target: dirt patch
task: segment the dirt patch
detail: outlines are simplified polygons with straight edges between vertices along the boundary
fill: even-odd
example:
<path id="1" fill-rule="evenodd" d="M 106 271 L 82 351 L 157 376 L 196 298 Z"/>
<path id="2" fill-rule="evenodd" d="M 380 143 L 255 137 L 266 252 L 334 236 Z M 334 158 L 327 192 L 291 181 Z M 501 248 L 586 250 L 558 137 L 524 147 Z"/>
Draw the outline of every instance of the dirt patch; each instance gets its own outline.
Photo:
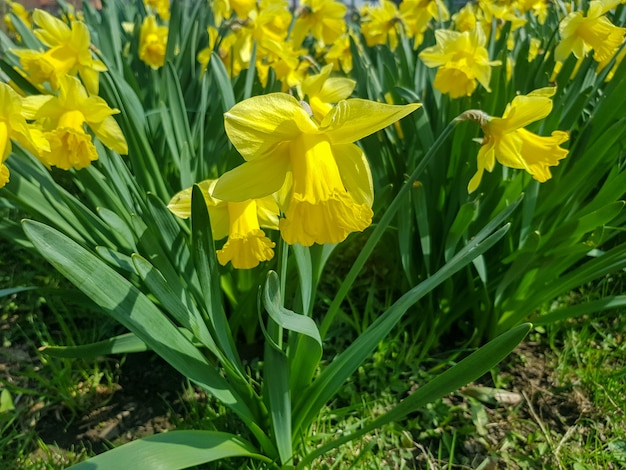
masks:
<path id="1" fill-rule="evenodd" d="M 44 443 L 68 450 L 84 447 L 94 453 L 101 453 L 113 445 L 119 445 L 126 442 L 174 428 L 171 415 L 182 412 L 180 398 L 184 381 L 183 377 L 155 354 L 147 352 L 129 355 L 122 366 L 117 387 L 113 390 L 103 389 L 99 397 L 93 401 L 98 403 L 83 415 L 74 417 L 68 409 L 47 409 L 36 422 L 35 429 Z"/>

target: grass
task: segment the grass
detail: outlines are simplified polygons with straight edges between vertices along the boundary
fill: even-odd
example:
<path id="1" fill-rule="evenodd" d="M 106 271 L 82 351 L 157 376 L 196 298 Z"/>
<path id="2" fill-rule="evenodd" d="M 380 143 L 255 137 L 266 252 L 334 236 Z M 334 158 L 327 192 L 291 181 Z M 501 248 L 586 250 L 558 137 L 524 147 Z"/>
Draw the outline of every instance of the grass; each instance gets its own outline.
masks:
<path id="1" fill-rule="evenodd" d="M 63 281 L 56 273 L 32 261 L 33 257 L 26 250 L 18 249 L 0 238 L 0 285 L 4 288 L 23 286 L 37 286 L 37 289 L 0 297 L 0 391 L 2 398 L 0 417 L 0 462 L 12 462 L 11 469 L 52 469 L 63 468 L 84 459 L 87 452 L 83 449 L 60 449 L 52 443 L 43 441 L 39 434 L 40 418 L 45 415 L 54 414 L 58 417 L 61 429 L 92 408 L 103 404 L 109 399 L 116 383 L 116 362 L 109 360 L 88 361 L 84 360 L 75 361 L 47 357 L 39 352 L 38 348 L 43 345 L 62 345 L 93 341 L 96 336 L 106 335 L 112 331 L 113 323 L 81 307 L 76 297 L 47 295 L 51 292 L 62 291 Z"/>
<path id="2" fill-rule="evenodd" d="M 619 468 L 626 464 L 626 380 L 626 342 L 622 333 L 626 330 L 626 317 L 618 311 L 598 316 L 559 323 L 535 330 L 527 341 L 489 376 L 461 392 L 429 405 L 403 422 L 388 426 L 323 456 L 315 464 L 315 468 L 473 468 L 568 469 Z M 0 460 L 19 470 L 64 468 L 94 453 L 92 442 L 55 443 L 53 434 L 41 434 L 41 418 L 55 416 L 60 435 L 94 410 L 105 409 L 122 378 L 117 372 L 122 360 L 76 361 L 46 358 L 37 349 L 44 344 L 79 344 L 94 341 L 113 333 L 114 325 L 90 310 L 77 298 L 51 295 L 64 287 L 62 280 L 32 259 L 27 251 L 8 249 L 6 242 L 0 242 L 4 255 L 0 262 L 1 287 L 36 285 L 49 289 L 29 291 L 0 298 L 1 369 Z M 414 389 L 425 383 L 432 372 L 447 366 L 443 361 L 416 362 L 416 347 L 406 324 L 380 345 L 370 362 L 351 377 L 336 400 L 325 410 L 314 431 L 320 443 L 340 433 L 361 427 L 364 418 L 377 417 L 404 397 L 408 388 Z M 169 396 L 159 389 L 158 375 L 152 393 L 170 408 L 162 417 L 168 424 L 150 429 L 237 429 L 238 423 L 209 397 L 180 380 L 170 387 Z M 329 340 L 326 351 L 328 358 L 341 349 L 348 336 L 375 318 L 368 307 L 356 323 L 347 321 Z M 223 464 L 223 468 L 247 468 L 247 464 L 237 460 Z M 606 281 L 593 289 L 606 294 Z M 170 373 L 157 364 L 156 375 Z M 135 427 L 125 439 L 139 435 Z"/>

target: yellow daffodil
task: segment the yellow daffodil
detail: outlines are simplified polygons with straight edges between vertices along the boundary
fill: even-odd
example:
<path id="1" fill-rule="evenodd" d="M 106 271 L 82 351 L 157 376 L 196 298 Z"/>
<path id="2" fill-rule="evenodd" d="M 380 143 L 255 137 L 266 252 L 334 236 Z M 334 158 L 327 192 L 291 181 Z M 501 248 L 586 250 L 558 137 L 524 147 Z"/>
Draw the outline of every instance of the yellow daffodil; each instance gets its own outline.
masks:
<path id="1" fill-rule="evenodd" d="M 404 26 L 398 10 L 395 4 L 388 0 L 381 0 L 379 5 L 371 5 L 367 4 L 361 9 L 362 21 L 361 30 L 367 45 L 371 47 L 378 44 L 383 45 L 388 44 L 392 51 L 396 49 L 398 42 L 398 36 L 403 30 Z"/>
<path id="2" fill-rule="evenodd" d="M 548 0 L 517 0 L 517 5 L 521 14 L 525 14 L 527 12 L 531 12 L 537 19 L 539 24 L 543 25 L 547 19 L 549 4 Z"/>
<path id="3" fill-rule="evenodd" d="M 589 7 L 586 17 L 581 10 L 573 12 L 563 19 L 559 25 L 561 40 L 555 50 L 555 57 L 557 61 L 565 61 L 571 52 L 580 60 L 592 50 L 594 51 L 594 59 L 598 62 L 608 62 L 622 44 L 626 32 L 626 28 L 614 26 L 604 14 L 618 2 L 612 1 L 593 0 L 589 3 Z"/>
<path id="4" fill-rule="evenodd" d="M 315 38 L 322 47 L 333 44 L 346 30 L 346 24 L 344 19 L 347 9 L 346 5 L 336 0 L 302 0 L 295 22 L 292 32 L 291 31 L 293 41 L 297 44 L 301 44 L 309 33 Z"/>
<path id="5" fill-rule="evenodd" d="M 332 108 L 332 104 L 336 103 L 349 97 L 356 86 L 356 81 L 343 77 L 330 77 L 333 67 L 331 63 L 322 68 L 319 74 L 313 75 L 305 78 L 301 85 L 301 93 L 307 96 L 309 105 L 316 120 L 320 122 Z"/>
<path id="6" fill-rule="evenodd" d="M 11 51 L 19 57 L 23 70 L 31 81 L 38 86 L 48 81 L 53 90 L 57 90 L 59 79 L 67 74 L 74 75 L 78 73 L 89 92 L 93 94 L 98 94 L 98 73 L 107 70 L 104 64 L 100 61 L 93 59 L 90 49 L 90 36 L 87 26 L 79 21 L 73 21 L 70 27 L 60 20 L 41 10 L 34 10 L 33 15 L 33 21 L 40 27 L 33 32 L 43 44 L 50 48 L 44 52 L 36 51 L 28 49 Z"/>
<path id="7" fill-rule="evenodd" d="M 9 171 L 4 162 L 5 162 L 11 153 L 12 149 L 11 139 L 15 141 L 36 155 L 43 151 L 49 150 L 49 145 L 46 139 L 38 132 L 27 124 L 23 110 L 23 98 L 14 91 L 9 85 L 0 82 L 0 187 L 2 187 L 9 181 Z"/>
<path id="8" fill-rule="evenodd" d="M 167 46 L 168 32 L 167 26 L 158 25 L 155 16 L 149 15 L 144 20 L 141 26 L 139 48 L 139 58 L 150 67 L 154 69 L 158 69 L 164 65 Z"/>
<path id="9" fill-rule="evenodd" d="M 438 67 L 433 86 L 443 93 L 449 93 L 452 98 L 471 95 L 477 87 L 477 80 L 488 92 L 491 75 L 491 66 L 500 65 L 500 61 L 490 61 L 487 50 L 485 46 L 486 40 L 481 28 L 477 28 L 471 31 L 460 32 L 440 29 L 435 31 L 436 45 L 425 49 L 418 55 L 427 67 Z"/>
<path id="10" fill-rule="evenodd" d="M 121 154 L 128 153 L 127 144 L 121 130 L 112 115 L 119 113 L 118 109 L 111 109 L 102 98 L 89 95 L 78 79 L 66 75 L 59 80 L 59 96 L 37 96 L 24 100 L 30 104 L 27 118 L 34 119 L 41 128 L 50 145 L 50 152 L 42 152 L 38 156 L 47 167 L 54 166 L 67 170 L 71 168 L 80 169 L 86 167 L 99 157 L 90 135 L 85 132 L 85 123 L 104 145 Z"/>
<path id="11" fill-rule="evenodd" d="M 262 84 L 265 86 L 270 63 L 278 61 L 286 61 L 283 65 L 284 78 L 288 75 L 290 67 L 294 67 L 294 57 L 297 63 L 300 53 L 294 54 L 296 50 L 294 43 L 285 44 L 292 17 L 283 0 L 274 0 L 270 2 L 261 2 L 259 9 L 253 9 L 245 20 L 238 20 L 232 23 L 230 30 L 232 32 L 221 41 L 219 53 L 232 77 L 237 76 L 240 71 L 248 68 L 252 55 L 253 47 L 256 43 L 256 64 Z"/>
<path id="12" fill-rule="evenodd" d="M 6 0 L 6 5 L 10 8 L 10 12 L 19 18 L 27 27 L 32 29 L 32 23 L 28 11 L 19 3 L 10 0 Z M 20 38 L 15 28 L 10 14 L 8 12 L 4 17 L 4 21 L 6 25 L 8 30 L 16 34 L 18 41 Z"/>
<path id="13" fill-rule="evenodd" d="M 211 54 L 214 50 L 216 45 L 219 33 L 217 29 L 211 26 L 207 27 L 207 33 L 209 38 L 209 42 L 208 46 L 199 52 L 197 56 L 197 60 L 201 65 L 201 74 L 203 75 L 206 71 L 208 64 L 210 60 Z"/>
<path id="14" fill-rule="evenodd" d="M 294 97 L 284 93 L 274 93 L 248 99 L 237 104 L 225 114 L 225 126 L 228 137 L 247 162 L 221 176 L 213 192 L 213 197 L 235 202 L 259 198 L 278 192 L 285 195 L 279 202 L 284 215 L 279 224 L 282 237 L 287 243 L 308 246 L 313 244 L 340 243 L 352 232 L 363 230 L 371 224 L 372 215 L 373 189 L 369 166 L 361 149 L 354 142 L 391 124 L 419 108 L 419 104 L 395 106 L 358 99 L 340 101 L 325 117 L 321 123 L 317 123 Z"/>
<path id="15" fill-rule="evenodd" d="M 284 41 L 278 42 L 267 39 L 263 43 L 263 56 L 259 57 L 256 63 L 257 72 L 261 84 L 265 87 L 267 84 L 269 69 L 270 67 L 274 70 L 277 80 L 282 83 L 282 90 L 285 91 L 292 87 L 297 86 L 307 75 L 310 63 L 303 60 L 307 53 L 306 49 L 297 48 L 293 42 L 289 41 Z"/>
<path id="16" fill-rule="evenodd" d="M 228 236 L 228 240 L 221 249 L 216 252 L 219 263 L 225 266 L 229 261 L 235 269 L 250 269 L 256 267 L 260 262 L 272 259 L 274 254 L 273 250 L 275 243 L 270 240 L 260 228 L 278 229 L 278 206 L 274 197 L 270 196 L 255 200 L 248 200 L 240 202 L 226 202 L 210 196 L 218 180 L 206 180 L 197 184 L 203 193 L 211 221 L 212 234 L 214 239 L 219 240 Z M 188 218 L 191 214 L 191 196 L 192 188 L 187 188 L 174 196 L 169 203 L 168 207 L 172 213 L 181 218 Z"/>
<path id="17" fill-rule="evenodd" d="M 144 4 L 148 10 L 152 12 L 156 12 L 161 19 L 165 21 L 169 21 L 170 17 L 170 0 L 144 0 Z"/>
<path id="18" fill-rule="evenodd" d="M 476 6 L 471 2 L 467 2 L 459 11 L 452 16 L 453 21 L 455 26 L 455 30 L 462 32 L 467 31 L 471 31 L 475 29 L 478 21 L 476 15 Z"/>
<path id="19" fill-rule="evenodd" d="M 539 136 L 523 128 L 529 124 L 544 118 L 552 111 L 552 97 L 557 89 L 553 88 L 542 88 L 528 94 L 515 97 L 505 110 L 502 118 L 492 117 L 481 114 L 478 119 L 484 132 L 483 142 L 478 154 L 478 169 L 468 186 L 468 191 L 473 192 L 479 186 L 484 170 L 491 172 L 497 159 L 501 164 L 511 168 L 524 169 L 534 177 L 537 181 L 544 182 L 551 178 L 551 173 L 549 167 L 558 165 L 559 161 L 567 156 L 568 150 L 558 147 L 569 139 L 568 133 L 563 131 L 553 131 L 551 136 Z"/>
<path id="20" fill-rule="evenodd" d="M 350 36 L 347 34 L 338 38 L 328 50 L 324 57 L 328 63 L 332 63 L 335 70 L 343 70 L 343 72 L 347 74 L 351 72 L 352 68 L 352 53 L 350 47 Z"/>
<path id="21" fill-rule="evenodd" d="M 450 17 L 449 12 L 444 3 L 440 0 L 405 0 L 400 3 L 399 10 L 402 19 L 405 26 L 407 37 L 414 39 L 414 47 L 416 50 L 423 41 L 423 35 L 429 24 L 432 19 L 439 21 L 447 21 Z"/>
<path id="22" fill-rule="evenodd" d="M 483 30 L 486 37 L 490 37 L 493 23 L 496 27 L 495 39 L 499 40 L 504 27 L 508 24 L 510 27 L 507 39 L 507 50 L 514 50 L 515 41 L 515 36 L 514 32 L 525 25 L 527 21 L 522 15 L 517 7 L 517 2 L 495 2 L 492 0 L 479 0 L 478 23 Z"/>

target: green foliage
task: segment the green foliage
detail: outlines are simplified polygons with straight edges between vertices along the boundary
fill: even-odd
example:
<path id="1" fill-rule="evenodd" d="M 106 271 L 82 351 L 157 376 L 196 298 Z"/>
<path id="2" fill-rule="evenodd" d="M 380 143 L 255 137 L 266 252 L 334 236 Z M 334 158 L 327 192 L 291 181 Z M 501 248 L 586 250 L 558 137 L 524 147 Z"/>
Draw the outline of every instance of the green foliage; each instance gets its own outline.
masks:
<path id="1" fill-rule="evenodd" d="M 289 247 L 272 234 L 278 245 L 276 259 L 248 271 L 219 266 L 216 253 L 223 243 L 214 239 L 206 196 L 198 184 L 191 189 L 191 223 L 178 220 L 165 205 L 175 193 L 209 178 L 217 178 L 242 162 L 224 131 L 224 114 L 242 99 L 280 89 L 277 66 L 260 81 L 264 61 L 255 63 L 262 40 L 249 49 L 252 66 L 233 77 L 233 63 L 223 62 L 219 49 L 212 51 L 205 71 L 196 59 L 214 15 L 203 2 L 173 1 L 163 67 L 153 69 L 139 59 L 142 23 L 147 14 L 144 4 L 111 0 L 101 12 L 87 5 L 84 12 L 98 56 L 109 70 L 101 75 L 100 95 L 113 108 L 129 147 L 125 158 L 97 142 L 98 162 L 62 175 L 47 168 L 17 144 L 9 161 L 11 181 L 0 193 L 2 205 L 28 215 L 20 226 L 9 220 L 0 222 L 3 237 L 36 251 L 88 298 L 91 306 L 124 326 L 129 331 L 61 347 L 52 344 L 42 352 L 58 359 L 151 349 L 226 407 L 248 429 L 246 437 L 212 430 L 180 430 L 139 440 L 75 466 L 107 468 L 128 461 L 140 468 L 183 467 L 241 456 L 271 468 L 304 468 L 330 451 L 401 419 L 478 378 L 507 356 L 528 333 L 533 315 L 542 324 L 624 305 L 623 295 L 612 295 L 546 313 L 554 299 L 582 285 L 626 267 L 626 242 L 619 237 L 623 223 L 625 117 L 626 81 L 606 80 L 613 63 L 597 74 L 595 61 L 568 59 L 555 76 L 554 112 L 531 130 L 544 134 L 558 128 L 570 132 L 569 155 L 541 186 L 525 172 L 499 166 L 483 178 L 479 193 L 468 194 L 467 187 L 475 168 L 474 157 L 485 113 L 500 116 L 515 95 L 550 85 L 554 66 L 554 38 L 530 61 L 530 37 L 506 24 L 497 39 L 495 21 L 488 49 L 502 64 L 493 69 L 492 91 L 480 88 L 470 96 L 454 99 L 440 93 L 418 54 L 435 39 L 428 30 L 421 46 L 402 34 L 396 52 L 382 44 L 368 46 L 361 30 L 350 38 L 356 96 L 376 101 L 422 102 L 421 111 L 359 142 L 369 159 L 376 196 L 374 226 L 340 246 Z M 436 347 L 479 348 L 380 415 L 363 417 L 354 429 L 320 443 L 311 434 L 326 407 L 397 326 L 408 326 L 417 361 L 425 360 Z M 325 344 L 346 317 L 359 334 L 331 359 L 324 355 Z M 241 357 L 241 341 L 264 343 L 260 379 L 250 374 Z M 370 279 L 367 296 L 355 291 L 360 274 L 381 258 L 391 275 Z M 40 93 L 15 72 L 19 59 L 10 53 L 0 61 L 0 67 L 25 93 Z M 346 274 L 330 281 L 326 263 L 348 263 L 343 247 L 353 243 L 359 250 Z M 18 20 L 22 46 L 38 48 L 39 38 Z M 549 25 L 528 24 L 545 33 L 560 20 L 552 10 Z M 17 294 L 22 286 L 0 290 L 0 297 Z M 456 448 L 456 433 L 444 449 L 452 456 Z M 11 412 L 11 397 L 4 393 L 1 405 Z M 614 75 L 624 75 L 626 67 L 622 62 Z M 10 38 L 2 36 L 2 43 L 13 48 Z M 311 63 L 318 66 L 311 44 Z M 507 76 L 507 60 L 515 64 Z M 623 7 L 613 17 L 623 19 Z"/>

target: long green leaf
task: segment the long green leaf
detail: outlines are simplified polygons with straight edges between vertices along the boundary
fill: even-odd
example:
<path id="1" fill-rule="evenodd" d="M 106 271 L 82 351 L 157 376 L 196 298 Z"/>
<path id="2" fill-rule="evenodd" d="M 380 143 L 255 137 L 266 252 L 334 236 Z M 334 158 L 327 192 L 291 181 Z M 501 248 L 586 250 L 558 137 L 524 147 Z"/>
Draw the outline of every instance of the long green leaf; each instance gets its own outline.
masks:
<path id="1" fill-rule="evenodd" d="M 415 391 L 387 413 L 355 432 L 345 435 L 318 448 L 303 458 L 297 468 L 306 468 L 317 457 L 332 449 L 357 438 L 392 421 L 396 421 L 434 401 L 447 395 L 478 378 L 500 362 L 522 341 L 531 328 L 531 324 L 523 324 L 491 341 L 451 368 Z"/>
<path id="2" fill-rule="evenodd" d="M 232 392 L 227 382 L 220 374 L 176 327 L 148 298 L 125 279 L 88 251 L 61 233 L 41 223 L 26 219 L 22 224 L 26 234 L 45 259 L 108 314 L 127 328 L 186 377 L 202 386 L 243 418 L 253 421 L 251 413 L 244 402 Z"/>
<path id="3" fill-rule="evenodd" d="M 40 352 L 53 357 L 72 358 L 89 358 L 114 354 L 119 354 L 141 352 L 149 350 L 148 346 L 133 333 L 128 333 L 90 344 L 75 346 L 44 346 L 39 348 Z"/>
<path id="4" fill-rule="evenodd" d="M 258 453 L 252 444 L 233 434 L 211 431 L 196 431 L 182 430 L 168 432 L 151 436 L 131 442 L 70 467 L 73 470 L 109 470 L 119 468 L 131 468 L 135 470 L 175 470 L 233 457 L 246 457 L 259 460 L 268 463 L 272 463 L 270 459 Z"/>
<path id="5" fill-rule="evenodd" d="M 478 235 L 449 262 L 433 275 L 406 293 L 385 312 L 320 374 L 311 387 L 301 394 L 294 409 L 294 432 L 297 432 L 313 420 L 319 411 L 332 397 L 348 378 L 370 355 L 377 345 L 401 319 L 406 311 L 419 300 L 492 246 L 503 237 L 509 228 L 508 224 L 491 235 L 491 231 L 488 226 Z M 510 213 L 510 207 L 505 213 Z"/>

